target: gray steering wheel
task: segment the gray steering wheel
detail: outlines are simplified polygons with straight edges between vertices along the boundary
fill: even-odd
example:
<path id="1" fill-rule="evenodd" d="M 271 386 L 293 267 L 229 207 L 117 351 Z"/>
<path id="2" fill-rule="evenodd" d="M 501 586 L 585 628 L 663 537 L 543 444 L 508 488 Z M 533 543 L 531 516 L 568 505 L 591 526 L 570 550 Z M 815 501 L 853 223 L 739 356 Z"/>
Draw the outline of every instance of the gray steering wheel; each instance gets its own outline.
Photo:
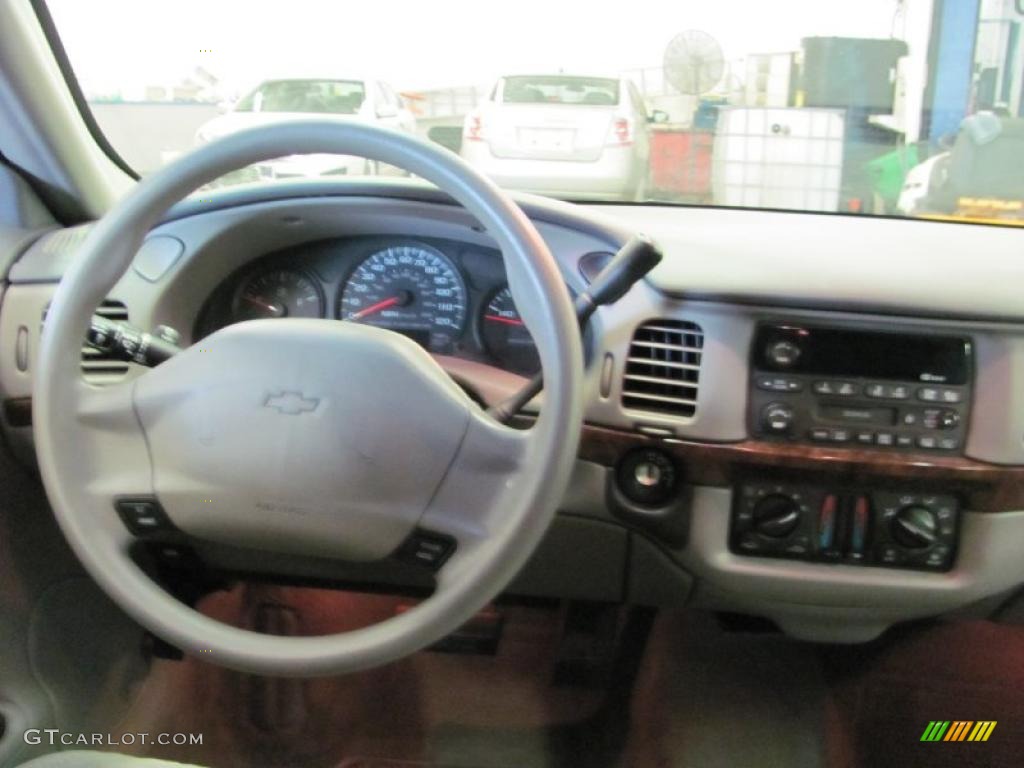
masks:
<path id="1" fill-rule="evenodd" d="M 578 446 L 582 411 L 582 348 L 570 298 L 556 264 L 532 223 L 504 193 L 454 154 L 410 136 L 368 125 L 314 120 L 256 128 L 210 143 L 142 181 L 95 225 L 54 295 L 43 333 L 33 398 L 36 446 L 44 485 L 63 533 L 93 578 L 129 615 L 167 642 L 221 665 L 254 673 L 309 677 L 355 671 L 397 660 L 446 636 L 498 594 L 522 567 L 546 531 L 566 487 Z M 173 203 L 210 181 L 246 165 L 300 152 L 356 155 L 405 169 L 439 186 L 474 215 L 501 249 L 513 293 L 538 348 L 544 375 L 546 405 L 533 426 L 524 432 L 499 425 L 474 403 L 424 350 L 403 336 L 368 326 L 327 320 L 264 320 L 228 326 L 133 380 L 100 388 L 83 382 L 79 367 L 83 333 L 95 308 L 129 266 L 145 235 Z M 176 528 L 197 538 L 268 551 L 366 562 L 387 557 L 417 528 L 453 538 L 458 545 L 439 571 L 433 596 L 399 616 L 358 631 L 315 637 L 268 636 L 221 623 L 178 601 L 149 578 L 129 555 L 134 541 L 114 509 L 118 499 L 155 499 Z"/>

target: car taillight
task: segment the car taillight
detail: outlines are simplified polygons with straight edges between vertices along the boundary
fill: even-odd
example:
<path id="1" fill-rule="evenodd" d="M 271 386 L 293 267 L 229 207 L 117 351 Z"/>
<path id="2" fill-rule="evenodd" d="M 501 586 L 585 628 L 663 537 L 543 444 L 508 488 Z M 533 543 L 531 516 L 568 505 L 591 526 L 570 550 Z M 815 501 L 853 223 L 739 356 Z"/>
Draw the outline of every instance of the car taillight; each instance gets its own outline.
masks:
<path id="1" fill-rule="evenodd" d="M 467 116 L 464 131 L 464 140 L 481 141 L 484 139 L 482 118 L 480 114 L 476 113 Z"/>
<path id="2" fill-rule="evenodd" d="M 613 146 L 628 146 L 632 141 L 632 128 L 629 118 L 615 118 L 612 127 L 612 133 L 615 140 L 610 144 Z"/>

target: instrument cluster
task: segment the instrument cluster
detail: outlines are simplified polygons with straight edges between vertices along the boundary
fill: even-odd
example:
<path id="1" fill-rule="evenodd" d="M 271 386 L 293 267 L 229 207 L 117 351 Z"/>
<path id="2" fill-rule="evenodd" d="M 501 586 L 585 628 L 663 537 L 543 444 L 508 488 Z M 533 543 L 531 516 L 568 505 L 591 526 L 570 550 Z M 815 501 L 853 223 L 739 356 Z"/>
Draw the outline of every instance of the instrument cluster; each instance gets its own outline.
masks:
<path id="1" fill-rule="evenodd" d="M 374 325 L 406 335 L 431 352 L 479 360 L 519 374 L 531 375 L 539 370 L 538 354 L 512 299 L 500 252 L 458 242 L 425 238 L 397 238 L 370 237 L 316 242 L 266 255 L 226 278 L 206 302 L 197 324 L 196 339 L 227 325 L 257 319 L 294 318 L 327 318 Z"/>

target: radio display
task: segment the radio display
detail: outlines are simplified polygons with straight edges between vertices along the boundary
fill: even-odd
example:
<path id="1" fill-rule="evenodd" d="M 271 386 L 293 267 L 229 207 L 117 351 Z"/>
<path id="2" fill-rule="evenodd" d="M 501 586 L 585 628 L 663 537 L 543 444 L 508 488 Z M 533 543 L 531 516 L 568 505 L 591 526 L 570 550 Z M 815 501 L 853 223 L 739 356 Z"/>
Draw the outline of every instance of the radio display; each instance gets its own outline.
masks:
<path id="1" fill-rule="evenodd" d="M 954 385 L 966 384 L 970 373 L 971 343 L 966 338 L 926 335 L 913 335 L 843 329 L 790 326 L 761 326 L 755 339 L 754 354 L 755 367 L 764 370 L 837 377 L 848 377 L 942 383 Z M 789 345 L 790 354 L 780 363 L 781 355 L 772 352 L 781 344 Z"/>
<path id="2" fill-rule="evenodd" d="M 818 416 L 821 420 L 838 422 L 846 424 L 851 423 L 858 423 L 873 426 L 894 426 L 897 421 L 897 409 L 888 407 L 863 407 L 843 405 L 821 405 L 818 410 Z"/>

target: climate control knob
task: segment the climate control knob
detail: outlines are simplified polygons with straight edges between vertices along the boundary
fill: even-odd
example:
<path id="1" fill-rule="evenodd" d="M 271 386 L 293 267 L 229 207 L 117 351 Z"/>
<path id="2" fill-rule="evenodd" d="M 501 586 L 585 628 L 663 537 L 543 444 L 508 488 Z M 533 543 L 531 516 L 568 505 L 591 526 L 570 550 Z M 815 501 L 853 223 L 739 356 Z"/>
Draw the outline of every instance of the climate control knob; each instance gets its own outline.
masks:
<path id="1" fill-rule="evenodd" d="M 938 535 L 938 521 L 932 510 L 927 507 L 919 505 L 909 505 L 900 509 L 892 519 L 890 525 L 890 529 L 893 539 L 902 547 L 913 550 L 921 550 L 929 548 L 936 543 Z"/>
<path id="2" fill-rule="evenodd" d="M 795 531 L 800 521 L 800 511 L 796 502 L 788 496 L 780 494 L 772 494 L 760 499 L 755 505 L 752 511 L 752 520 L 754 529 L 759 533 L 767 537 L 775 539 L 781 539 L 785 538 Z"/>

